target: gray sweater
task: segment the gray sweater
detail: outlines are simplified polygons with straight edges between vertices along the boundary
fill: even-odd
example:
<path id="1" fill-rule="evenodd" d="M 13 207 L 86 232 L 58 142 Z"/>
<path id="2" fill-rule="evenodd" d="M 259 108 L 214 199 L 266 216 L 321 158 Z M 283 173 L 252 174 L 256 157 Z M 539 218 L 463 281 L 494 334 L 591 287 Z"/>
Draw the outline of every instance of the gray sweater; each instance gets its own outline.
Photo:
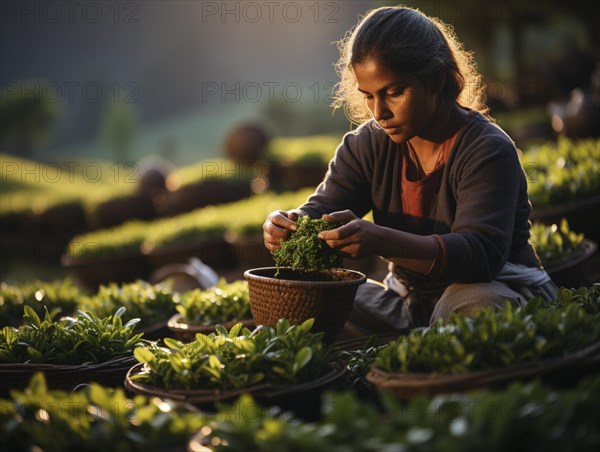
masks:
<path id="1" fill-rule="evenodd" d="M 501 129 L 480 114 L 476 114 L 460 132 L 443 171 L 441 187 L 429 217 L 434 223 L 433 231 L 443 242 L 446 260 L 431 277 L 442 282 L 485 282 L 494 279 L 507 261 L 532 267 L 540 267 L 539 261 L 529 241 L 529 217 L 531 205 L 528 199 L 526 177 L 520 163 L 514 143 Z M 331 162 L 324 180 L 300 210 L 312 217 L 319 217 L 325 213 L 349 209 L 361 218 L 372 209 L 375 224 L 403 231 L 403 218 L 401 192 L 402 149 L 371 121 L 344 136 Z"/>

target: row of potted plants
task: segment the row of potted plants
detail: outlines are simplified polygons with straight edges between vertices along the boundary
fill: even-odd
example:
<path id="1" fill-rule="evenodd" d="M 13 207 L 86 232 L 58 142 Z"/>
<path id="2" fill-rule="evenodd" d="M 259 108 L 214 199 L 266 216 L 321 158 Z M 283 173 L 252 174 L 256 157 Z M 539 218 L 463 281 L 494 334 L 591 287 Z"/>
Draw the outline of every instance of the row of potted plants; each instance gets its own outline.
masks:
<path id="1" fill-rule="evenodd" d="M 560 222 L 563 217 L 567 218 L 572 228 L 579 233 L 584 233 L 586 237 L 596 242 L 600 239 L 600 221 L 594 216 L 589 216 L 590 211 L 597 210 L 600 202 L 600 139 L 570 140 L 562 137 L 556 144 L 548 144 L 532 147 L 524 153 L 521 160 L 528 177 L 528 191 L 533 206 L 532 219 L 549 225 Z"/>
<path id="2" fill-rule="evenodd" d="M 262 326 L 251 330 L 238 323 L 229 330 L 217 325 L 213 334 L 196 334 L 193 342 L 185 343 L 167 338 L 159 342 L 144 341 L 133 329 L 139 318 L 122 323 L 123 307 L 110 317 L 100 318 L 90 313 L 81 312 L 75 317 L 54 321 L 48 312 L 42 320 L 30 307 L 25 307 L 25 323 L 18 328 L 4 327 L 0 332 L 0 375 L 5 390 L 23 383 L 34 371 L 43 370 L 54 386 L 67 387 L 97 379 L 105 384 L 121 385 L 127 372 L 125 383 L 128 390 L 150 396 L 167 397 L 204 406 L 219 400 L 230 400 L 242 393 L 252 393 L 266 404 L 283 403 L 288 399 L 296 403 L 316 400 L 324 388 L 340 383 L 348 365 L 336 364 L 339 353 L 324 342 L 324 333 L 312 332 L 313 318 L 296 326 L 281 318 L 275 327 Z M 432 327 L 412 331 L 369 354 L 362 364 L 371 368 L 366 378 L 380 390 L 392 389 L 398 398 L 410 398 L 421 392 L 432 393 L 461 391 L 491 384 L 505 384 L 515 379 L 549 375 L 568 370 L 572 376 L 598 364 L 600 353 L 600 285 L 576 290 L 561 289 L 557 301 L 543 305 L 540 299 L 532 300 L 524 307 L 512 308 L 509 304 L 500 313 L 487 308 L 471 317 L 456 315 L 447 323 L 439 322 Z"/>
<path id="3" fill-rule="evenodd" d="M 22 319 L 24 312 L 24 305 L 32 308 L 38 316 L 43 316 L 46 309 L 51 312 L 56 311 L 69 314 L 75 311 L 78 304 L 85 294 L 70 278 L 48 282 L 36 280 L 18 285 L 11 285 L 4 282 L 0 282 L 0 327 L 15 325 Z"/>
<path id="4" fill-rule="evenodd" d="M 66 239 L 85 230 L 111 227 L 132 219 L 148 220 L 161 216 L 173 216 L 206 206 L 236 201 L 269 188 L 279 191 L 294 190 L 304 187 L 317 185 L 322 179 L 339 140 L 331 135 L 296 138 L 278 138 L 270 143 L 265 160 L 251 165 L 242 165 L 226 159 L 210 159 L 175 170 L 166 176 L 159 191 L 146 192 L 145 183 L 149 181 L 156 185 L 160 180 L 140 180 L 146 176 L 135 167 L 123 168 L 108 162 L 68 162 L 64 165 L 39 163 L 1 153 L 3 190 L 0 206 L 0 216 L 5 232 L 11 232 L 13 240 L 23 236 L 52 238 L 63 232 Z M 65 216 L 70 220 L 65 228 Z"/>
<path id="5" fill-rule="evenodd" d="M 81 383 L 96 381 L 109 385 L 121 385 L 126 372 L 134 363 L 133 350 L 140 342 L 142 334 L 134 332 L 135 325 L 140 319 L 133 319 L 124 324 L 120 318 L 126 309 L 122 308 L 109 317 L 100 318 L 90 313 L 80 312 L 75 317 L 64 317 L 56 321 L 48 311 L 41 319 L 30 306 L 25 306 L 23 319 L 24 323 L 17 328 L 8 326 L 3 327 L 0 331 L 0 392 L 6 393 L 9 389 L 23 387 L 35 371 L 44 371 L 53 387 L 71 389 Z"/>
<path id="6" fill-rule="evenodd" d="M 252 267 L 269 261 L 270 256 L 262 244 L 262 225 L 267 214 L 278 208 L 293 208 L 305 201 L 312 190 L 308 189 L 281 195 L 266 193 L 254 196 L 244 200 L 218 206 L 209 206 L 175 217 L 147 222 L 130 222 L 115 228 L 90 233 L 74 237 L 68 245 L 63 261 L 85 284 L 93 286 L 110 281 L 120 282 L 140 278 L 147 278 L 152 268 L 158 268 L 167 264 L 184 262 L 192 256 L 198 257 L 209 266 L 219 269 L 233 268 L 237 265 Z"/>
<path id="7" fill-rule="evenodd" d="M 25 391 L 12 391 L 10 399 L 0 400 L 3 409 L 0 413 L 0 446 L 4 450 L 29 450 L 34 448 L 49 452 L 69 450 L 115 450 L 264 451 L 310 451 L 321 452 L 356 450 L 378 452 L 383 450 L 422 451 L 534 450 L 595 451 L 600 445 L 597 423 L 597 407 L 600 402 L 600 377 L 588 378 L 570 389 L 556 390 L 536 382 L 528 384 L 516 383 L 501 391 L 478 391 L 459 396 L 417 397 L 407 405 L 399 404 L 389 395 L 382 395 L 382 408 L 364 402 L 349 392 L 327 393 L 322 404 L 322 420 L 310 422 L 295 419 L 288 413 L 272 408 L 260 408 L 249 395 L 241 396 L 233 406 L 224 405 L 215 413 L 208 414 L 165 399 L 127 398 L 121 389 L 109 390 L 97 384 L 76 392 L 48 390 L 43 374 L 36 374 Z"/>
<path id="8" fill-rule="evenodd" d="M 47 309 L 53 316 L 68 315 L 80 310 L 101 318 L 108 317 L 120 309 L 126 309 L 120 315 L 124 323 L 134 319 L 139 319 L 138 329 L 145 333 L 145 338 L 156 339 L 168 336 L 192 340 L 196 332 L 213 332 L 216 324 L 227 324 L 232 322 L 245 321 L 247 326 L 252 326 L 248 292 L 248 285 L 246 281 L 236 281 L 229 283 L 222 279 L 215 286 L 205 289 L 195 289 L 181 294 L 171 290 L 167 284 L 153 284 L 141 280 L 120 285 L 113 283 L 100 286 L 97 292 L 91 295 L 79 289 L 69 278 L 48 283 L 39 281 L 31 282 L 20 285 L 9 285 L 3 282 L 0 288 L 0 326 L 16 326 L 23 318 L 25 306 L 32 309 L 42 318 Z"/>
<path id="9" fill-rule="evenodd" d="M 44 374 L 40 372 L 33 376 L 24 391 L 12 390 L 9 398 L 0 401 L 0 449 L 5 450 L 43 450 L 47 452 L 55 452 L 71 450 L 102 451 L 110 450 L 125 451 L 170 450 L 185 450 L 189 437 L 207 424 L 208 416 L 170 401 L 156 398 L 150 400 L 140 396 L 128 398 L 122 388 L 111 389 L 96 383 L 77 391 L 49 390 Z"/>
<path id="10" fill-rule="evenodd" d="M 600 194 L 600 143 L 598 139 L 572 140 L 560 138 L 556 144 L 546 144 L 532 147 L 525 152 L 521 158 L 529 180 L 529 195 L 534 208 L 552 206 L 567 201 L 586 198 Z"/>
<path id="11" fill-rule="evenodd" d="M 570 229 L 567 221 L 564 217 L 558 227 L 557 224 L 548 225 L 538 222 L 533 223 L 531 230 L 531 240 L 544 267 L 555 283 L 559 286 L 576 287 L 588 284 L 593 278 L 588 275 L 590 269 L 588 264 L 597 249 L 597 244 L 585 237 L 583 233 L 576 233 Z"/>
<path id="12" fill-rule="evenodd" d="M 561 289 L 556 300 L 546 304 L 539 298 L 530 300 L 525 306 L 514 308 L 508 302 L 503 310 L 496 312 L 490 309 L 481 310 L 469 317 L 462 315 L 453 315 L 448 323 L 439 322 L 427 328 L 413 331 L 378 349 L 362 356 L 364 365 L 372 364 L 366 378 L 378 388 L 393 390 L 399 398 L 411 397 L 418 393 L 433 394 L 502 383 L 519 378 L 530 378 L 534 376 L 555 375 L 578 368 L 582 373 L 587 366 L 596 367 L 600 356 L 600 284 L 575 290 Z M 360 377 L 360 370 L 355 373 Z"/>

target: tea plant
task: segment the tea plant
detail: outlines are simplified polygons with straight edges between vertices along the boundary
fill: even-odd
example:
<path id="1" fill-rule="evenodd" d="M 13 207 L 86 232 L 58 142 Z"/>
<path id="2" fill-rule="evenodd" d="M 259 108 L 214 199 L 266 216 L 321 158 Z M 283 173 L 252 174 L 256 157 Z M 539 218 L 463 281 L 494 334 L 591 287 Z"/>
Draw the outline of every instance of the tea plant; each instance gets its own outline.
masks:
<path id="1" fill-rule="evenodd" d="M 66 314 L 74 311 L 80 299 L 85 295 L 70 279 L 66 278 L 67 279 L 50 282 L 34 281 L 24 284 L 16 285 L 10 285 L 4 282 L 0 283 L 0 326 L 14 325 L 22 320 L 24 312 L 24 306 L 29 306 L 39 315 L 43 315 L 46 307 L 49 311 L 60 312 Z"/>
<path id="2" fill-rule="evenodd" d="M 97 262 L 100 261 L 110 261 L 122 259 L 129 256 L 141 255 L 140 248 L 151 223 L 138 220 L 131 220 L 121 225 L 88 233 L 75 236 L 70 242 L 67 247 L 67 254 L 69 258 L 77 260 L 85 259 Z"/>
<path id="3" fill-rule="evenodd" d="M 235 202 L 214 206 L 209 206 L 170 218 L 148 221 L 133 220 L 116 227 L 79 235 L 70 242 L 67 248 L 68 257 L 74 259 L 112 260 L 151 251 L 155 249 L 172 245 L 206 241 L 221 241 L 225 233 L 231 236 L 262 235 L 262 225 L 267 215 L 272 211 L 279 208 L 293 208 L 303 203 L 314 190 L 303 190 L 296 192 L 290 192 L 279 195 L 265 193 Z M 236 212 L 235 216 L 230 215 L 232 211 Z"/>
<path id="4" fill-rule="evenodd" d="M 188 292 L 182 295 L 180 304 L 176 308 L 186 322 L 195 325 L 205 325 L 226 322 L 232 320 L 243 320 L 251 317 L 249 301 L 248 284 L 246 281 L 236 281 L 232 283 L 228 283 L 222 278 L 217 286 L 204 290 L 198 289 Z"/>
<path id="5" fill-rule="evenodd" d="M 373 385 L 366 379 L 366 375 L 377 357 L 379 352 L 385 345 L 375 346 L 375 336 L 372 336 L 362 348 L 356 350 L 344 351 L 340 353 L 341 358 L 345 359 L 348 372 L 347 381 L 351 387 L 355 390 L 358 395 L 368 399 L 376 399 L 376 390 Z"/>
<path id="6" fill-rule="evenodd" d="M 148 400 L 141 396 L 130 399 L 126 397 L 122 389 L 110 390 L 94 383 L 84 390 L 75 392 L 49 391 L 43 373 L 36 373 L 24 391 L 12 391 L 10 399 L 0 401 L 0 449 L 6 451 L 42 450 L 46 452 L 57 452 L 82 450 L 104 452 L 108 450 L 121 451 L 138 451 L 184 449 L 191 434 L 203 427 L 208 418 L 198 413 L 184 412 L 171 402 L 155 398 Z"/>
<path id="7" fill-rule="evenodd" d="M 439 396 L 435 398 L 417 397 L 407 405 L 398 403 L 388 394 L 382 394 L 383 413 L 372 405 L 364 403 L 350 393 L 326 394 L 323 405 L 324 417 L 319 423 L 308 423 L 289 419 L 288 416 L 274 416 L 271 411 L 257 409 L 250 396 L 243 396 L 236 404 L 203 430 L 206 434 L 204 444 L 218 452 L 231 451 L 297 451 L 330 452 L 362 451 L 366 452 L 397 451 L 415 452 L 478 451 L 500 452 L 508 450 L 523 451 L 594 451 L 600 447 L 600 434 L 597 427 L 597 407 L 600 402 L 600 377 L 584 380 L 574 388 L 563 391 L 552 390 L 536 382 L 526 385 L 515 383 L 505 390 L 497 392 L 482 391 L 464 395 Z"/>
<path id="8" fill-rule="evenodd" d="M 600 139 L 575 140 L 561 139 L 556 144 L 550 143 L 545 145 L 533 147 L 523 154 L 522 161 L 528 175 L 528 194 L 534 207 L 549 206 L 562 202 L 593 196 L 600 193 Z"/>
<path id="9" fill-rule="evenodd" d="M 569 229 L 567 220 L 563 218 L 559 227 L 555 224 L 549 226 L 539 223 L 534 223 L 531 228 L 531 240 L 540 259 L 543 265 L 550 265 L 552 262 L 581 251 L 581 246 L 584 239 L 584 235 L 575 233 Z"/>
<path id="10" fill-rule="evenodd" d="M 470 371 L 496 368 L 558 356 L 581 348 L 600 339 L 600 323 L 597 317 L 589 314 L 575 303 L 567 305 L 564 309 L 544 309 L 541 300 L 533 299 L 523 308 L 514 308 L 508 303 L 500 313 L 490 309 L 481 310 L 470 317 L 462 315 L 453 315 L 448 324 L 440 320 L 434 325 L 423 330 L 415 330 L 384 347 L 373 365 L 389 372 L 409 372 L 459 374 Z"/>
<path id="11" fill-rule="evenodd" d="M 176 313 L 176 304 L 179 296 L 165 285 L 153 285 L 141 280 L 135 282 L 119 285 L 115 283 L 100 286 L 98 292 L 93 296 L 83 299 L 79 306 L 81 310 L 90 312 L 99 317 L 108 317 L 119 308 L 124 307 L 126 310 L 122 317 L 123 322 L 135 318 L 141 318 L 140 326 L 146 326 L 167 320 Z"/>
<path id="12" fill-rule="evenodd" d="M 576 289 L 559 288 L 556 300 L 548 304 L 548 309 L 563 309 L 571 305 L 576 305 L 581 307 L 589 314 L 595 315 L 600 314 L 600 284 L 596 284 L 590 287 L 583 287 Z"/>
<path id="13" fill-rule="evenodd" d="M 318 233 L 327 230 L 335 229 L 340 224 L 328 222 L 322 219 L 312 219 L 306 215 L 300 217 L 297 222 L 297 230 L 291 233 L 289 238 L 282 243 L 281 247 L 272 253 L 277 267 L 277 277 L 280 267 L 289 267 L 293 270 L 309 273 L 332 268 L 339 267 L 342 261 L 342 257 L 335 253 L 335 251 L 327 245 L 325 241 L 318 238 Z"/>
<path id="14" fill-rule="evenodd" d="M 318 165 L 326 167 L 327 163 L 333 158 L 335 151 L 339 144 L 341 137 L 330 135 L 317 135 L 305 137 L 285 137 L 273 139 L 269 144 L 265 158 L 270 161 L 275 162 L 280 162 L 284 164 L 307 165 Z"/>
<path id="15" fill-rule="evenodd" d="M 98 175 L 104 177 L 93 181 L 86 180 L 81 173 L 70 171 L 78 166 L 85 167 L 89 162 L 80 161 L 73 167 L 56 168 L 56 172 L 44 173 L 49 168 L 30 160 L 21 159 L 7 154 L 0 154 L 0 176 L 2 180 L 2 191 L 0 195 L 0 218 L 5 218 L 12 215 L 38 215 L 50 209 L 70 204 L 79 204 L 88 211 L 95 209 L 98 204 L 112 198 L 122 197 L 130 194 L 135 190 L 135 186 L 122 178 L 115 180 L 114 163 L 94 161 L 93 166 L 99 169 Z M 62 174 L 68 173 L 69 183 L 56 183 L 56 178 Z"/>
<path id="16" fill-rule="evenodd" d="M 0 364 L 13 363 L 83 364 L 90 363 L 101 363 L 113 359 L 131 355 L 134 347 L 139 343 L 142 335 L 133 333 L 134 326 L 140 319 L 133 319 L 123 325 L 120 318 L 126 310 L 122 307 L 112 316 L 100 318 L 88 313 L 81 312 L 74 318 L 67 317 L 55 322 L 47 311 L 43 321 L 30 307 L 26 306 L 23 325 L 18 328 L 5 327 L 0 330 Z"/>
<path id="17" fill-rule="evenodd" d="M 215 332 L 208 335 L 197 334 L 195 341 L 186 344 L 170 339 L 164 339 L 165 348 L 153 343 L 136 348 L 134 354 L 137 360 L 145 364 L 141 373 L 133 376 L 134 380 L 169 389 L 207 389 L 211 388 L 230 389 L 247 388 L 260 383 L 298 383 L 311 380 L 320 376 L 325 372 L 334 352 L 322 342 L 323 333 L 310 333 L 314 320 L 308 320 L 301 325 L 291 325 L 282 318 L 275 328 L 261 326 L 252 331 L 237 324 L 228 331 L 219 324 Z"/>

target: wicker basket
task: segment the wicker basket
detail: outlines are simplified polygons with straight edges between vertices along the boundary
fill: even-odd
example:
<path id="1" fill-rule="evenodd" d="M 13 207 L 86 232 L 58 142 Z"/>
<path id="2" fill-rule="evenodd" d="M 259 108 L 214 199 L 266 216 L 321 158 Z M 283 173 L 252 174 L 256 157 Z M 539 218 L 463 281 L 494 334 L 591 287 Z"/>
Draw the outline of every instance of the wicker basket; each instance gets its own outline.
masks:
<path id="1" fill-rule="evenodd" d="M 181 314 L 179 313 L 171 317 L 168 322 L 168 328 L 171 334 L 174 338 L 183 342 L 190 342 L 194 340 L 197 333 L 204 334 L 209 334 L 214 332 L 217 324 L 201 325 L 195 325 L 186 323 L 183 319 Z M 245 327 L 252 329 L 256 326 L 253 319 L 245 319 L 243 320 L 233 320 L 221 323 L 228 330 L 236 324 L 241 323 Z"/>
<path id="2" fill-rule="evenodd" d="M 427 374 L 421 373 L 389 373 L 373 367 L 367 375 L 367 380 L 372 383 L 380 390 L 387 390 L 393 393 L 398 399 L 405 400 L 420 394 L 432 396 L 436 394 L 467 391 L 485 386 L 502 386 L 516 379 L 528 379 L 547 376 L 556 376 L 567 372 L 571 374 L 576 373 L 579 378 L 588 367 L 597 369 L 600 352 L 600 342 L 596 342 L 580 350 L 561 357 L 547 359 L 534 362 L 517 364 L 497 369 L 470 372 L 459 375 Z"/>
<path id="3" fill-rule="evenodd" d="M 22 389 L 26 388 L 32 376 L 37 372 L 44 372 L 49 389 L 58 389 L 71 390 L 83 383 L 96 382 L 106 386 L 115 387 L 121 387 L 127 372 L 136 361 L 133 356 L 127 356 L 96 364 L 76 365 L 32 364 L 0 364 L 0 393 L 6 394 L 13 389 Z"/>
<path id="4" fill-rule="evenodd" d="M 245 271 L 244 276 L 249 284 L 249 298 L 252 315 L 257 325 L 266 325 L 274 327 L 279 319 L 285 318 L 292 324 L 299 324 L 310 318 L 315 318 L 314 330 L 325 332 L 325 341 L 332 343 L 341 330 L 351 311 L 358 286 L 366 281 L 366 276 L 360 272 L 344 269 L 334 269 L 311 274 L 312 280 L 306 280 L 305 276 L 286 268 L 280 268 L 280 277 L 274 277 L 277 270 L 274 266 Z"/>
<path id="5" fill-rule="evenodd" d="M 572 287 L 578 287 L 592 283 L 589 279 L 587 264 L 597 250 L 597 244 L 591 240 L 585 239 L 581 242 L 579 251 L 549 262 L 544 265 L 545 269 L 557 286 Z"/>

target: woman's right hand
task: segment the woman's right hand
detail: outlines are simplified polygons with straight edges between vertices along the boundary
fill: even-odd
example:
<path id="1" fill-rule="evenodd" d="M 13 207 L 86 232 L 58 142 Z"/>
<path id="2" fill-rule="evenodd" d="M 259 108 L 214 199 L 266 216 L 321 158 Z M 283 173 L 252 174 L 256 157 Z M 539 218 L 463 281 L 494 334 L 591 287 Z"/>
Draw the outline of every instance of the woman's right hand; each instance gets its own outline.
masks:
<path id="1" fill-rule="evenodd" d="M 263 226 L 263 235 L 265 247 L 271 252 L 273 252 L 280 248 L 283 241 L 288 238 L 290 231 L 296 231 L 296 222 L 299 216 L 298 212 L 289 212 L 278 210 L 269 214 Z"/>

